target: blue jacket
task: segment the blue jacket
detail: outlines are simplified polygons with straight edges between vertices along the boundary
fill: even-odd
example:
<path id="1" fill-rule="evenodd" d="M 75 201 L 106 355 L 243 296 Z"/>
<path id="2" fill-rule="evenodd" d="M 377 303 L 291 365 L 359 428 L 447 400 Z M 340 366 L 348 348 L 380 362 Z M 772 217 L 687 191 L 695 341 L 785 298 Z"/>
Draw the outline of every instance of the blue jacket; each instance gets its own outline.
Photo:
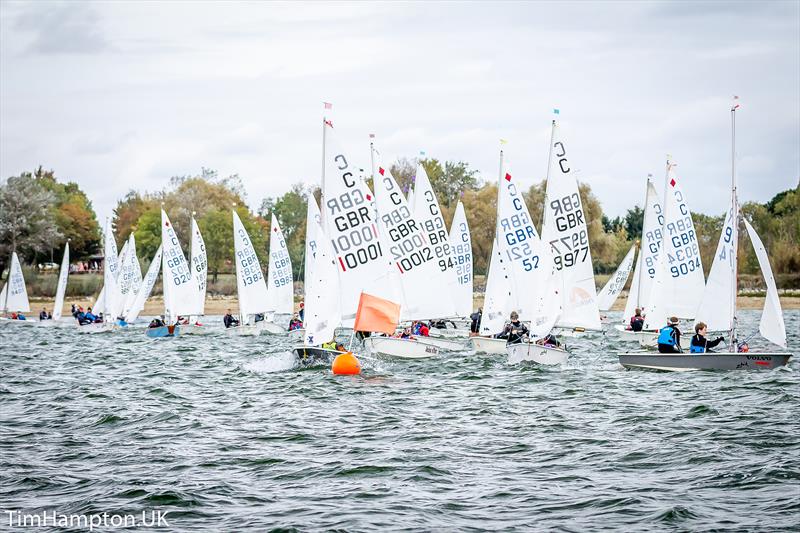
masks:
<path id="1" fill-rule="evenodd" d="M 658 344 L 673 346 L 680 348 L 680 332 L 675 326 L 667 325 L 659 330 Z"/>

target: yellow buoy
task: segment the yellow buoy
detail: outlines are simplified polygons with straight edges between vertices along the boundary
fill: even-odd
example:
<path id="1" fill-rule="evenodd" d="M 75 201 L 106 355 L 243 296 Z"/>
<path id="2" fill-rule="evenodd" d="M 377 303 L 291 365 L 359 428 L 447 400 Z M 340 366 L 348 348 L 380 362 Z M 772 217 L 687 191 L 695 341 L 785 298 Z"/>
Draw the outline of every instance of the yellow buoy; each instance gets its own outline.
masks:
<path id="1" fill-rule="evenodd" d="M 334 375 L 355 375 L 360 374 L 360 364 L 357 358 L 350 352 L 339 354 L 334 360 L 332 366 L 332 371 Z"/>

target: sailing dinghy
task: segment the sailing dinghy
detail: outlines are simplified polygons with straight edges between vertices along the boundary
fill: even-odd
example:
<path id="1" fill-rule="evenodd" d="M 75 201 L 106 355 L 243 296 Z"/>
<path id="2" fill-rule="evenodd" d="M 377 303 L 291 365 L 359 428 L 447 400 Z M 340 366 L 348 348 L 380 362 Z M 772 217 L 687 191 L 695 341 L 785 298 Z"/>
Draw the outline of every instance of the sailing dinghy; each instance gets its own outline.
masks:
<path id="1" fill-rule="evenodd" d="M 200 319 L 204 314 L 207 285 L 207 255 L 204 240 L 198 226 L 193 213 L 191 220 L 192 242 L 191 240 L 190 261 L 191 275 L 194 281 L 196 292 L 196 298 L 195 307 L 192 313 L 188 318 L 188 324 L 182 325 L 181 329 L 181 333 L 185 335 L 190 334 L 207 334 L 208 330 L 200 323 Z"/>
<path id="2" fill-rule="evenodd" d="M 609 311 L 613 306 L 619 295 L 627 282 L 634 264 L 634 258 L 636 250 L 636 245 L 633 245 L 616 270 L 598 294 L 598 306 L 600 311 Z"/>
<path id="3" fill-rule="evenodd" d="M 293 278 L 291 261 L 285 239 L 274 212 L 271 219 L 268 277 L 268 302 L 267 319 L 261 327 L 266 332 L 276 334 L 287 334 L 289 319 L 292 315 L 294 308 L 293 291 Z"/>
<path id="4" fill-rule="evenodd" d="M 268 292 L 261 266 L 253 244 L 237 212 L 232 210 L 238 299 L 240 316 L 240 324 L 226 329 L 227 333 L 243 336 L 259 336 L 263 330 L 264 320 L 255 321 L 256 316 L 266 313 L 268 306 Z"/>
<path id="5" fill-rule="evenodd" d="M 151 338 L 175 337 L 179 336 L 181 327 L 178 323 L 179 317 L 188 317 L 196 309 L 197 301 L 197 295 L 196 286 L 187 261 L 174 228 L 163 208 L 161 212 L 162 252 L 162 282 L 164 290 L 164 326 L 147 328 L 146 335 Z"/>
<path id="6" fill-rule="evenodd" d="M 645 315 L 649 312 L 651 291 L 662 243 L 662 227 L 664 220 L 662 206 L 655 188 L 651 180 L 652 175 L 648 174 L 646 185 L 646 191 L 643 216 L 643 226 L 639 254 L 637 258 L 632 281 L 623 315 L 622 323 L 614 326 L 621 341 L 638 342 L 654 346 L 658 335 L 658 330 L 644 330 L 637 332 L 630 329 L 630 320 L 634 315 L 637 308 Z"/>
<path id="7" fill-rule="evenodd" d="M 62 316 L 65 295 L 69 272 L 69 241 L 66 241 L 62 263 L 60 268 L 58 282 L 52 315 L 52 320 L 48 320 L 46 323 L 58 324 Z"/>
<path id="8" fill-rule="evenodd" d="M 738 105 L 731 107 L 732 144 L 731 167 L 731 199 L 708 280 L 696 316 L 708 324 L 708 330 L 727 332 L 729 343 L 727 352 L 687 354 L 618 353 L 620 363 L 627 369 L 636 368 L 677 371 L 698 370 L 731 370 L 754 369 L 766 370 L 786 365 L 793 354 L 776 352 L 751 352 L 745 343 L 738 343 L 736 303 L 738 288 L 737 272 L 739 247 L 739 221 L 743 222 L 754 249 L 767 289 L 767 293 L 759 327 L 760 336 L 781 347 L 787 348 L 785 325 L 775 281 L 766 250 L 760 238 L 751 225 L 740 213 L 737 195 L 737 183 L 735 167 L 735 115 Z"/>
<path id="9" fill-rule="evenodd" d="M 104 245 L 103 249 L 104 255 L 103 267 L 104 271 L 104 285 L 101 291 L 102 300 L 98 302 L 103 307 L 103 321 L 82 325 L 78 324 L 78 331 L 84 333 L 107 333 L 116 328 L 115 319 L 108 311 L 116 308 L 116 303 L 119 296 L 118 281 L 120 266 L 116 243 L 111 222 L 107 218 L 104 234 Z"/>
<path id="10" fill-rule="evenodd" d="M 126 323 L 131 324 L 135 322 L 141 312 L 148 297 L 149 297 L 161 270 L 162 256 L 162 245 L 159 246 L 153 258 L 136 294 L 133 302 L 127 311 L 123 318 Z"/>
<path id="11" fill-rule="evenodd" d="M 8 314 L 17 315 L 20 313 L 30 313 L 30 307 L 24 278 L 20 263 L 16 252 L 12 252 L 11 260 L 8 277 L 5 285 L 0 293 L 0 305 L 2 305 L 2 311 L 5 315 L 4 320 L 9 320 L 10 323 L 32 323 L 32 321 L 19 319 L 11 319 Z"/>

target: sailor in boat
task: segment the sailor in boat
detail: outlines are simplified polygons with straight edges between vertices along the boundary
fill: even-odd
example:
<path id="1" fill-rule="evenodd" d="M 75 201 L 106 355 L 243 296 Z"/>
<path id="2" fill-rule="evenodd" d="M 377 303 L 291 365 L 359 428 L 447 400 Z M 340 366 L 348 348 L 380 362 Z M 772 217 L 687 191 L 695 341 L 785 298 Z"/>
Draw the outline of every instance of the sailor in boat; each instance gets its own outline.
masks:
<path id="1" fill-rule="evenodd" d="M 179 325 L 189 325 L 189 321 L 188 317 L 180 316 L 178 316 L 177 321 L 176 323 Z"/>
<path id="2" fill-rule="evenodd" d="M 495 336 L 495 338 L 507 340 L 507 344 L 515 344 L 523 342 L 527 337 L 529 333 L 528 329 L 519 319 L 517 311 L 512 311 L 510 315 L 510 322 L 505 325 L 503 331 Z"/>
<path id="3" fill-rule="evenodd" d="M 478 310 L 470 315 L 471 322 L 470 329 L 470 336 L 476 336 L 479 334 L 481 321 L 482 317 L 482 308 L 479 308 Z"/>
<path id="4" fill-rule="evenodd" d="M 149 323 L 148 328 L 153 329 L 163 327 L 165 326 L 165 322 L 162 319 L 162 317 L 156 317 Z"/>
<path id="5" fill-rule="evenodd" d="M 77 318 L 77 315 L 79 311 L 82 311 L 82 309 L 74 304 L 71 304 L 71 313 L 74 318 Z"/>
<path id="6" fill-rule="evenodd" d="M 536 345 L 541 345 L 546 347 L 550 347 L 559 348 L 560 344 L 558 340 L 555 336 L 551 334 L 547 334 L 546 336 L 536 340 Z"/>
<path id="7" fill-rule="evenodd" d="M 391 336 L 395 338 L 405 339 L 409 339 L 413 338 L 412 332 L 412 328 L 410 327 L 405 327 L 401 332 L 395 333 L 395 334 Z"/>
<path id="8" fill-rule="evenodd" d="M 82 308 L 78 308 L 78 309 L 75 315 L 75 318 L 80 326 L 86 325 L 90 323 L 92 322 L 90 320 L 86 318 L 86 314 L 83 310 Z"/>
<path id="9" fill-rule="evenodd" d="M 421 321 L 414 321 L 411 327 L 411 331 L 412 335 L 428 337 L 429 335 L 429 327 L 425 322 Z"/>
<path id="10" fill-rule="evenodd" d="M 231 310 L 227 309 L 225 314 L 223 318 L 223 321 L 225 328 L 229 328 L 238 326 L 240 322 L 231 314 Z"/>
<path id="11" fill-rule="evenodd" d="M 304 323 L 304 302 L 301 301 L 299 304 L 299 310 L 298 314 L 299 316 L 299 320 L 302 322 L 300 323 Z"/>
<path id="12" fill-rule="evenodd" d="M 695 335 L 691 338 L 690 345 L 690 353 L 694 354 L 707 353 L 713 352 L 709 349 L 716 347 L 720 343 L 724 341 L 724 337 L 720 336 L 716 339 L 712 341 L 707 340 L 706 336 L 707 334 L 707 325 L 702 322 L 698 322 L 695 326 Z"/>
<path id="13" fill-rule="evenodd" d="M 636 308 L 634 316 L 630 318 L 630 323 L 628 329 L 637 332 L 642 331 L 644 323 L 645 318 L 640 308 Z"/>
<path id="14" fill-rule="evenodd" d="M 302 329 L 303 325 L 302 321 L 298 318 L 297 314 L 294 314 L 289 323 L 288 330 L 289 331 L 293 331 L 297 330 Z"/>
<path id="15" fill-rule="evenodd" d="M 679 321 L 677 317 L 670 317 L 666 326 L 660 329 L 658 338 L 657 340 L 659 353 L 683 353 L 680 344 L 680 331 L 678 328 Z"/>
<path id="16" fill-rule="evenodd" d="M 46 308 L 43 308 L 41 312 L 39 314 L 39 319 L 40 321 L 47 320 L 52 320 L 52 316 L 51 314 L 47 312 Z"/>
<path id="17" fill-rule="evenodd" d="M 86 314 L 85 312 L 84 318 L 87 322 L 85 323 L 93 323 L 99 321 L 97 320 L 103 321 L 98 316 L 93 314 L 92 312 L 92 308 L 88 306 Z"/>
<path id="18" fill-rule="evenodd" d="M 10 316 L 11 320 L 26 320 L 26 318 L 22 312 L 16 313 L 18 312 L 12 312 Z"/>

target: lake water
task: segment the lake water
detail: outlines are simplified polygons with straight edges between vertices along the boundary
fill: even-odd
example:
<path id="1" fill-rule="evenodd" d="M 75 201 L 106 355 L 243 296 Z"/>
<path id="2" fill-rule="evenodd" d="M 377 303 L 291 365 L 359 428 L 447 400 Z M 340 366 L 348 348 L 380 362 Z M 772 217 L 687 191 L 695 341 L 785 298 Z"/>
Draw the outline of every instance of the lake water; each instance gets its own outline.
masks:
<path id="1" fill-rule="evenodd" d="M 364 375 L 338 378 L 325 368 L 294 370 L 287 351 L 291 342 L 280 337 L 230 338 L 223 333 L 217 316 L 214 335 L 150 340 L 136 327 L 113 334 L 81 335 L 74 329 L 0 324 L 0 530 L 7 530 L 16 513 L 141 515 L 142 511 L 166 511 L 170 531 L 303 530 L 599 530 L 797 530 L 800 525 L 800 311 L 785 312 L 793 359 L 787 368 L 766 372 L 722 372 L 662 373 L 622 370 L 613 354 L 620 347 L 614 333 L 567 341 L 574 354 L 566 368 L 512 367 L 501 357 L 452 352 L 440 358 L 415 362 L 363 359 Z M 741 319 L 743 332 L 755 331 L 761 312 L 744 311 Z M 754 339 L 750 348 L 769 345 Z"/>

